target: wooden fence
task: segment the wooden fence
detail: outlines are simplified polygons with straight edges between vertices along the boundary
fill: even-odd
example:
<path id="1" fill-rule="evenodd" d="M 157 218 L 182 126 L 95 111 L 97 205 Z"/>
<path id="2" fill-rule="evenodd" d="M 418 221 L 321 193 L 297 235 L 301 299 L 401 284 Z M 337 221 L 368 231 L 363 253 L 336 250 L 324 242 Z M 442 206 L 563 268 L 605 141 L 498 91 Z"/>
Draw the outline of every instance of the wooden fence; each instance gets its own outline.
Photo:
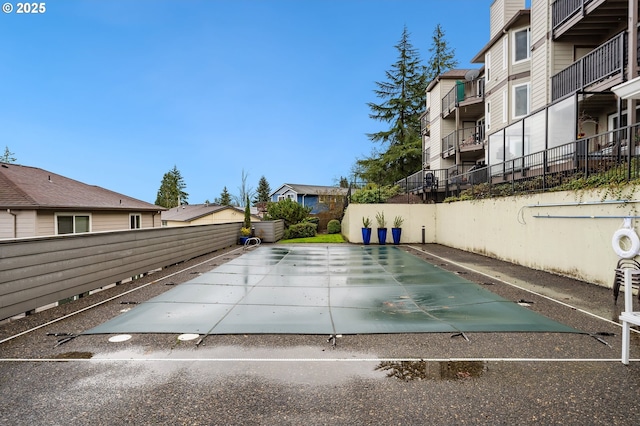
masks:
<path id="1" fill-rule="evenodd" d="M 0 240 L 0 320 L 23 313 L 139 275 L 237 244 L 241 223 L 220 224 L 169 228 L 153 228 L 134 230 L 6 240 Z M 281 238 L 284 231 L 283 221 L 262 222 L 255 227 L 262 229 L 266 242 L 273 242 Z"/>

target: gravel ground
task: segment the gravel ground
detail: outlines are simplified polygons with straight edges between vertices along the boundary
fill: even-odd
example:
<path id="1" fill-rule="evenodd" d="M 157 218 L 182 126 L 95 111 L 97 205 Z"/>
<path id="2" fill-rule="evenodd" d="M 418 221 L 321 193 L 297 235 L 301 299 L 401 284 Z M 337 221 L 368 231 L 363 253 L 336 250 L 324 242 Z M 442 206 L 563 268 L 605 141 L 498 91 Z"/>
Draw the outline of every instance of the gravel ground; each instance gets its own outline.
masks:
<path id="1" fill-rule="evenodd" d="M 145 301 L 243 253 L 235 247 L 177 265 L 136 280 L 21 319 L 0 324 L 0 341 L 37 326 L 41 327 L 0 344 L 0 425 L 107 425 L 120 424 L 251 425 L 486 424 L 572 424 L 640 425 L 640 362 L 634 360 L 627 367 L 620 363 L 620 327 L 616 324 L 619 313 L 609 289 L 437 245 L 401 248 L 441 267 L 457 273 L 510 300 L 534 302 L 528 308 L 586 332 L 582 334 L 546 333 L 468 333 L 468 339 L 444 334 L 344 335 L 334 348 L 323 335 L 240 335 L 208 336 L 200 343 L 178 340 L 176 335 L 142 334 L 122 343 L 111 343 L 102 335 L 80 336 L 59 345 L 57 333 L 77 334 L 116 316 L 130 305 L 121 303 Z M 632 359 L 640 358 L 640 337 L 632 332 Z M 95 305 L 89 310 L 52 322 L 80 309 Z"/>

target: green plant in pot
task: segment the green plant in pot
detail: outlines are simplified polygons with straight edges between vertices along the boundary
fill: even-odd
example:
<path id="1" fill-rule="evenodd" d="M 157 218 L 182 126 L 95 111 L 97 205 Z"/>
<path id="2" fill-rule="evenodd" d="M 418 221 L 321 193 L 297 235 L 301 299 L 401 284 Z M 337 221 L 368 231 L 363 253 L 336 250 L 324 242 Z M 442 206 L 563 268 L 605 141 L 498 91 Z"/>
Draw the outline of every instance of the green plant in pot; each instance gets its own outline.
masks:
<path id="1" fill-rule="evenodd" d="M 364 245 L 368 245 L 370 244 L 371 232 L 371 220 L 367 217 L 363 217 L 362 220 L 362 236 Z"/>
<path id="2" fill-rule="evenodd" d="M 386 220 L 384 214 L 384 212 L 380 212 L 376 213 L 376 219 L 378 227 L 377 229 L 378 239 L 380 245 L 384 245 L 386 242 L 387 231 L 386 224 Z"/>
<path id="3" fill-rule="evenodd" d="M 402 229 L 401 228 L 404 221 L 404 219 L 400 216 L 396 216 L 394 219 L 392 230 L 393 243 L 394 245 L 398 245 L 400 244 L 401 234 Z"/>

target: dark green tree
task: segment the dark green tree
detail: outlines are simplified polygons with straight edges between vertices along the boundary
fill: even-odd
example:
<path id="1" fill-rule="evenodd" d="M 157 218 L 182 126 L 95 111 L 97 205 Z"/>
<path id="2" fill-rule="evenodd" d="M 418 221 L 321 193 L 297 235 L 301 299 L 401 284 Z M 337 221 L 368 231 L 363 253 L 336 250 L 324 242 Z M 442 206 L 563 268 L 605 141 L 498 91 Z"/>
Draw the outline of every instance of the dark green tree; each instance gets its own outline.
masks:
<path id="1" fill-rule="evenodd" d="M 427 81 L 430 82 L 441 74 L 457 66 L 458 62 L 455 58 L 455 50 L 449 47 L 443 30 L 439 23 L 437 24 L 432 36 L 432 45 L 429 49 L 431 56 L 429 59 L 427 67 Z"/>
<path id="2" fill-rule="evenodd" d="M 270 186 L 268 182 L 264 176 L 262 176 L 259 181 L 257 191 L 253 200 L 253 204 L 254 206 L 260 203 L 266 203 L 270 200 L 269 198 L 271 191 Z"/>
<path id="3" fill-rule="evenodd" d="M 251 217 L 250 208 L 249 197 L 247 196 L 246 198 L 244 212 L 244 220 L 243 227 L 249 229 L 251 229 Z"/>
<path id="4" fill-rule="evenodd" d="M 377 87 L 373 92 L 383 101 L 379 103 L 369 102 L 370 118 L 390 124 L 388 129 L 367 135 L 372 142 L 381 144 L 380 150 L 374 150 L 368 158 L 358 160 L 358 165 L 361 172 L 360 177 L 366 180 L 383 184 L 391 184 L 421 169 L 421 156 L 420 116 L 424 109 L 426 87 L 428 83 L 426 68 L 422 63 L 418 52 L 411 43 L 409 31 L 404 27 L 400 41 L 395 47 L 398 52 L 398 59 L 386 73 L 387 81 L 375 83 Z"/>
<path id="5" fill-rule="evenodd" d="M 224 205 L 226 206 L 231 205 L 231 196 L 228 191 L 226 185 L 220 195 L 220 197 L 215 199 L 215 204 Z"/>
<path id="6" fill-rule="evenodd" d="M 167 208 L 175 207 L 179 205 L 188 204 L 188 193 L 185 192 L 186 186 L 180 172 L 174 164 L 174 168 L 165 174 L 162 179 L 155 203 L 157 205 Z"/>
<path id="7" fill-rule="evenodd" d="M 6 146 L 5 149 L 4 153 L 0 158 L 0 162 L 5 163 L 14 163 L 18 160 L 14 157 L 15 154 L 9 150 L 8 146 Z"/>

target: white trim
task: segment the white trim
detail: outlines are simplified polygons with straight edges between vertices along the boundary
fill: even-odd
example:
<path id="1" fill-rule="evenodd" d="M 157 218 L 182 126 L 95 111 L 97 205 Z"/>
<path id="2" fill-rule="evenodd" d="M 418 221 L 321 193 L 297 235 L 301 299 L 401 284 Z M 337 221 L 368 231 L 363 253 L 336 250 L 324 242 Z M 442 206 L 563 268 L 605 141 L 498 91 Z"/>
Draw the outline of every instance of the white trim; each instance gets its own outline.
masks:
<path id="1" fill-rule="evenodd" d="M 525 62 L 530 60 L 531 54 L 531 36 L 530 27 L 525 27 L 520 29 L 512 31 L 512 63 L 517 64 Z M 526 51 L 526 58 L 518 60 L 516 58 L 516 52 L 517 46 L 516 39 L 516 35 L 524 31 L 526 31 L 527 37 L 527 45 L 528 47 Z"/>
<path id="2" fill-rule="evenodd" d="M 512 118 L 515 120 L 524 117 L 528 115 L 530 110 L 530 82 L 516 85 L 512 85 Z M 524 86 L 527 88 L 526 92 L 526 99 L 527 103 L 526 108 L 526 112 L 520 115 L 516 114 L 517 99 L 516 98 L 516 89 L 520 88 Z"/>
<path id="3" fill-rule="evenodd" d="M 633 79 L 613 87 L 611 90 L 619 97 L 623 99 L 640 99 L 640 76 Z"/>
<path id="4" fill-rule="evenodd" d="M 129 229 L 141 229 L 142 227 L 142 214 L 140 213 L 130 213 L 129 216 Z M 140 226 L 134 227 L 136 228 L 132 227 L 131 226 L 132 217 L 137 217 L 138 219 L 138 223 L 136 223 Z"/>
<path id="5" fill-rule="evenodd" d="M 508 36 L 504 36 L 506 37 L 503 37 L 503 70 L 505 70 L 507 69 L 508 61 Z"/>
<path id="6" fill-rule="evenodd" d="M 61 212 L 59 213 L 54 213 L 54 229 L 55 235 L 70 235 L 68 234 L 59 234 L 58 225 L 58 217 L 68 217 L 70 216 L 74 218 L 73 223 L 73 230 L 72 234 L 77 234 L 76 229 L 75 216 L 87 216 L 89 219 L 89 229 L 87 232 L 92 232 L 92 214 L 87 212 Z"/>

